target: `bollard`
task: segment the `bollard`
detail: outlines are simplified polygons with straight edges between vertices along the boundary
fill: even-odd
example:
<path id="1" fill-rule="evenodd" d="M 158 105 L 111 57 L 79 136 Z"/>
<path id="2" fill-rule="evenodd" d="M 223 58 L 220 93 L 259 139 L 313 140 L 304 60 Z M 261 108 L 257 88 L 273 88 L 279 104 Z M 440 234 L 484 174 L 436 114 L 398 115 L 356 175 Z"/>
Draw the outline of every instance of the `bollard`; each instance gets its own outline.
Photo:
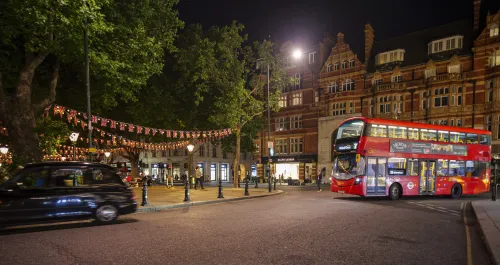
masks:
<path id="1" fill-rule="evenodd" d="M 274 182 L 274 189 L 272 190 L 276 191 L 277 190 L 276 187 L 277 180 L 275 177 Z"/>
<path id="2" fill-rule="evenodd" d="M 245 183 L 245 191 L 244 195 L 247 196 L 251 195 L 249 193 L 248 187 L 249 189 L 249 180 L 247 176 Z"/>
<path id="3" fill-rule="evenodd" d="M 219 178 L 218 193 L 218 197 L 216 198 L 224 198 L 222 190 L 222 181 L 220 177 Z"/>
<path id="4" fill-rule="evenodd" d="M 185 195 L 184 202 L 190 202 L 190 197 L 189 190 L 188 181 L 191 182 L 188 179 L 190 178 L 186 178 L 185 183 Z"/>
<path id="5" fill-rule="evenodd" d="M 141 206 L 146 206 L 150 205 L 148 203 L 148 194 L 147 196 L 148 191 L 147 186 L 147 182 L 145 181 L 143 181 L 142 196 L 142 201 Z"/>
<path id="6" fill-rule="evenodd" d="M 240 188 L 240 184 L 241 182 L 239 176 L 238 178 L 238 188 Z"/>
<path id="7" fill-rule="evenodd" d="M 494 166 L 494 173 L 492 177 L 493 179 L 491 187 L 492 191 L 490 192 L 492 193 L 491 197 L 492 201 L 496 201 L 497 191 L 497 161 L 495 160 L 493 160 Z"/>
<path id="8" fill-rule="evenodd" d="M 255 177 L 255 188 L 258 188 L 259 178 L 260 177 Z"/>

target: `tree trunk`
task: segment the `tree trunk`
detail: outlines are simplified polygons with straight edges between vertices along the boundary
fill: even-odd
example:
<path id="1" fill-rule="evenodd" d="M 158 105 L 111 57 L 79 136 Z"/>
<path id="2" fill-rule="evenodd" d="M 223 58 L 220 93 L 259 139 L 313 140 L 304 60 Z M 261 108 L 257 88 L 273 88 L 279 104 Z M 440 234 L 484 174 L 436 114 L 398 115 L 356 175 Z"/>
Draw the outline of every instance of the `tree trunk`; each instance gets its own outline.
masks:
<path id="1" fill-rule="evenodd" d="M 140 153 L 135 153 L 131 151 L 126 149 L 126 154 L 123 154 L 123 158 L 124 157 L 129 160 L 129 161 L 131 164 L 131 174 L 130 174 L 132 178 L 139 177 L 138 166 L 139 161 Z"/>
<path id="2" fill-rule="evenodd" d="M 240 127 L 237 127 L 235 130 L 236 140 L 235 157 L 234 155 L 233 170 L 234 174 L 233 181 L 233 187 L 236 188 L 238 187 L 238 182 L 240 177 L 238 173 L 239 172 L 240 156 L 240 141 L 241 131 Z"/>
<path id="3" fill-rule="evenodd" d="M 8 113 L 6 113 L 6 124 L 11 142 L 10 150 L 12 150 L 15 156 L 16 162 L 22 165 L 26 163 L 42 161 L 42 153 L 40 146 L 39 137 L 35 131 L 36 123 L 35 115 L 31 104 L 25 104 L 24 100 L 13 100 L 8 109 Z"/>

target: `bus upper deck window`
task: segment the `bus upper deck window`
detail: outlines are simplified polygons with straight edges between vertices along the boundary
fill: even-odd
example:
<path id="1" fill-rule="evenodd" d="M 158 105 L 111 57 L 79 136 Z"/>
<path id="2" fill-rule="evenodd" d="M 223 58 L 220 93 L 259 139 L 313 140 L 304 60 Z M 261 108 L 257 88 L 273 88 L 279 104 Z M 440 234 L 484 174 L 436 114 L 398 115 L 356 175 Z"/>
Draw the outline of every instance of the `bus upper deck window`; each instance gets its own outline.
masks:
<path id="1" fill-rule="evenodd" d="M 438 131 L 438 141 L 445 142 L 449 142 L 449 132 L 447 131 Z"/>
<path id="2" fill-rule="evenodd" d="M 488 135 L 480 135 L 480 144 L 485 145 L 490 145 L 490 136 Z"/>
<path id="3" fill-rule="evenodd" d="M 415 140 L 419 140 L 419 129 L 413 128 L 408 128 L 408 139 Z"/>
<path id="4" fill-rule="evenodd" d="M 471 144 L 477 144 L 478 142 L 478 135 L 476 134 L 471 133 L 467 133 L 467 139 L 466 143 Z"/>
<path id="5" fill-rule="evenodd" d="M 407 132 L 406 134 L 407 128 L 405 127 L 403 127 L 389 126 L 388 129 L 389 138 L 406 139 L 407 137 Z"/>
<path id="6" fill-rule="evenodd" d="M 421 140 L 437 141 L 437 132 L 436 130 L 432 130 L 422 129 L 420 130 L 421 134 L 420 133 Z"/>
<path id="7" fill-rule="evenodd" d="M 450 133 L 450 142 L 455 143 L 465 143 L 465 133 L 451 132 Z"/>

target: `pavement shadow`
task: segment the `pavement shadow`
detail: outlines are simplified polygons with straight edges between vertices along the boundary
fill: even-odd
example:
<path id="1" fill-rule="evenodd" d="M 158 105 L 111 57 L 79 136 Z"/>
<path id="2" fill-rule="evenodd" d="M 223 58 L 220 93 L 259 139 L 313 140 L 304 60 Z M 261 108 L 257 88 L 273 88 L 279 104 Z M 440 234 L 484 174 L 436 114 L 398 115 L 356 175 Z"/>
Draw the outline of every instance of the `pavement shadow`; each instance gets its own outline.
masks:
<path id="1" fill-rule="evenodd" d="M 8 235 L 29 233 L 49 231 L 53 231 L 71 229 L 78 229 L 91 227 L 106 226 L 99 223 L 95 221 L 74 221 L 72 222 L 62 222 L 52 223 L 34 224 L 19 226 L 15 226 L 9 227 L 2 229 L 0 227 L 0 236 L 4 236 Z M 113 224 L 108 225 L 119 225 L 138 222 L 138 220 L 133 218 L 122 218 L 124 219 L 119 219 Z"/>

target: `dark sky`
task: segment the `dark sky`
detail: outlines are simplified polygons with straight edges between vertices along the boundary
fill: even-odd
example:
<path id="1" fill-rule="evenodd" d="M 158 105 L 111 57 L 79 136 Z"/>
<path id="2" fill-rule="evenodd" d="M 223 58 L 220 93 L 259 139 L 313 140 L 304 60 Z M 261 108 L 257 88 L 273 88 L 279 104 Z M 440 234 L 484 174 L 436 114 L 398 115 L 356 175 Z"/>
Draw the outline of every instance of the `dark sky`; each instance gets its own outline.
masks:
<path id="1" fill-rule="evenodd" d="M 375 31 L 375 41 L 385 39 L 426 28 L 470 17 L 473 15 L 473 9 L 472 0 L 300 0 L 181 0 L 178 6 L 181 19 L 188 23 L 200 23 L 205 27 L 228 24 L 235 20 L 244 24 L 251 40 L 262 40 L 270 34 L 272 40 L 292 40 L 303 46 L 318 42 L 327 30 L 331 36 L 343 31 L 347 43 L 352 46 L 356 43 L 363 42 L 364 32 L 364 23 L 370 22 Z M 493 7 L 495 13 L 500 7 L 500 0 L 483 0 L 483 12 Z"/>

